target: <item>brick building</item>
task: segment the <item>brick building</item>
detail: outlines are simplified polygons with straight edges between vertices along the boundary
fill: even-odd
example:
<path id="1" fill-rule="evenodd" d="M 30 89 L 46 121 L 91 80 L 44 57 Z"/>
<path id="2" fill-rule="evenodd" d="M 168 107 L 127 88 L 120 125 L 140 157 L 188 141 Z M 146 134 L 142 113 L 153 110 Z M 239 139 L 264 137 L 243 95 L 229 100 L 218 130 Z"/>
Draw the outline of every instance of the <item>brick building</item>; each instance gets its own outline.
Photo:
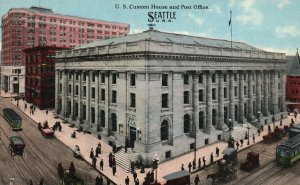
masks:
<path id="1" fill-rule="evenodd" d="M 50 9 L 38 7 L 33 7 L 29 8 L 12 8 L 7 13 L 2 16 L 2 70 L 1 77 L 2 89 L 7 92 L 24 94 L 25 76 L 25 55 L 23 49 L 39 46 L 69 47 L 71 48 L 97 40 L 105 39 L 127 35 L 130 29 L 128 24 L 91 19 L 74 16 L 58 14 L 54 12 Z"/>
<path id="2" fill-rule="evenodd" d="M 286 102 L 288 111 L 293 111 L 296 109 L 300 110 L 300 65 L 300 59 L 298 51 L 297 51 L 296 55 L 287 57 L 287 72 L 286 91 Z"/>
<path id="3" fill-rule="evenodd" d="M 37 46 L 39 47 L 29 48 L 24 50 L 25 54 L 25 64 L 26 68 L 25 79 L 25 99 L 28 103 L 32 103 L 37 106 L 41 109 L 49 108 L 53 108 L 55 101 L 54 102 L 55 94 L 55 52 L 58 50 L 65 49 L 67 48 L 61 48 L 49 46 Z"/>
<path id="4" fill-rule="evenodd" d="M 166 160 L 193 150 L 194 146 L 199 147 L 213 143 L 223 138 L 228 129 L 229 118 L 236 124 L 257 124 L 259 115 L 262 124 L 271 122 L 273 117 L 277 120 L 286 116 L 285 107 L 285 54 L 265 51 L 241 42 L 232 42 L 232 50 L 230 41 L 206 38 L 149 30 L 141 33 L 128 35 L 124 37 L 94 42 L 75 49 L 57 52 L 55 92 L 55 113 L 60 117 L 79 126 L 124 145 L 126 136 L 134 145 L 134 150 L 140 154 L 147 163 L 151 162 L 156 151 L 161 161 Z"/>

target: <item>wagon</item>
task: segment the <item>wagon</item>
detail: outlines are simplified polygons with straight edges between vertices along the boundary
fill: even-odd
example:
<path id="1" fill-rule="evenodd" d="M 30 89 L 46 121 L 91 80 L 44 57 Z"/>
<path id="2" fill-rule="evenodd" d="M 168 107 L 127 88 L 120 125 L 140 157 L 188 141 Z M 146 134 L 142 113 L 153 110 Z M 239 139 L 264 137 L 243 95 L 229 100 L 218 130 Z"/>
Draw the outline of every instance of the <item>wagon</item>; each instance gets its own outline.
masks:
<path id="1" fill-rule="evenodd" d="M 13 136 L 11 137 L 10 138 L 10 142 L 9 147 L 11 154 L 11 156 L 17 155 L 21 155 L 22 156 L 24 152 L 25 144 L 22 138 L 18 136 Z"/>

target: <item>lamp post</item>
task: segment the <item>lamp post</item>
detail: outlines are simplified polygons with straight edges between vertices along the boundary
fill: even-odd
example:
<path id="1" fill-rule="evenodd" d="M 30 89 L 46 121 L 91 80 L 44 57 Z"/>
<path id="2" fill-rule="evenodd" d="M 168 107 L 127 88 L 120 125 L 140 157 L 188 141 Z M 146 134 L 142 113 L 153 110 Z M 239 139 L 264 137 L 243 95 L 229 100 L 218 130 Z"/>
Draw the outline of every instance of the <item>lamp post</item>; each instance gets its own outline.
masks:
<path id="1" fill-rule="evenodd" d="M 247 139 L 248 137 L 247 145 L 251 145 L 250 144 L 249 136 L 250 138 L 249 133 L 250 128 L 248 124 L 247 123 L 247 127 L 246 127 L 248 130 L 248 135 Z"/>
<path id="2" fill-rule="evenodd" d="M 159 158 L 156 152 L 155 153 L 153 159 L 153 170 L 154 168 L 156 172 L 155 177 L 155 184 L 157 184 L 157 176 L 158 164 Z"/>
<path id="3" fill-rule="evenodd" d="M 232 120 L 230 119 L 229 118 L 228 125 L 230 131 L 231 131 L 233 126 L 232 124 Z"/>
<path id="4" fill-rule="evenodd" d="M 260 113 L 262 112 L 258 111 L 257 116 L 258 114 L 258 123 L 260 123 Z"/>

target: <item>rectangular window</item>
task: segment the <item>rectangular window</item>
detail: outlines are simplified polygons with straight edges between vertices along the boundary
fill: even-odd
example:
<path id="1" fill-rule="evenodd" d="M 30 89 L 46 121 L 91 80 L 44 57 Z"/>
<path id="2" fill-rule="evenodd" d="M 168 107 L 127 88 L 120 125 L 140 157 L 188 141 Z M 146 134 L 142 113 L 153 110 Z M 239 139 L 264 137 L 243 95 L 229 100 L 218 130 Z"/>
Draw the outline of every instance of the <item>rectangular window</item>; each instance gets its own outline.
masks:
<path id="1" fill-rule="evenodd" d="M 213 88 L 212 91 L 212 99 L 215 100 L 216 100 L 216 88 Z"/>
<path id="2" fill-rule="evenodd" d="M 162 74 L 162 86 L 168 86 L 168 74 Z"/>
<path id="3" fill-rule="evenodd" d="M 134 74 L 130 74 L 130 86 L 135 86 L 136 84 L 136 75 Z"/>
<path id="4" fill-rule="evenodd" d="M 225 86 L 224 91 L 224 98 L 227 98 L 227 88 Z"/>
<path id="5" fill-rule="evenodd" d="M 101 89 L 101 101 L 105 101 L 105 89 Z"/>
<path id="6" fill-rule="evenodd" d="M 94 71 L 92 74 L 92 82 L 95 82 L 95 77 L 96 75 Z"/>
<path id="7" fill-rule="evenodd" d="M 86 97 L 86 86 L 83 86 L 83 95 L 81 96 Z"/>
<path id="8" fill-rule="evenodd" d="M 117 103 L 117 91 L 113 90 L 112 93 L 112 103 Z"/>
<path id="9" fill-rule="evenodd" d="M 198 83 L 199 83 L 203 84 L 203 74 L 199 74 L 198 79 Z"/>
<path id="10" fill-rule="evenodd" d="M 234 97 L 237 97 L 237 86 L 234 86 Z"/>
<path id="11" fill-rule="evenodd" d="M 78 95 L 79 90 L 79 86 L 77 84 L 75 87 L 75 95 Z"/>
<path id="12" fill-rule="evenodd" d="M 86 73 L 83 73 L 83 81 L 86 82 Z"/>
<path id="13" fill-rule="evenodd" d="M 112 75 L 112 84 L 116 84 L 117 79 L 117 75 L 118 74 L 114 73 Z"/>
<path id="14" fill-rule="evenodd" d="M 237 81 L 237 74 L 235 72 L 234 77 L 234 81 Z"/>
<path id="15" fill-rule="evenodd" d="M 228 75 L 224 74 L 224 82 L 227 82 L 227 76 Z"/>
<path id="16" fill-rule="evenodd" d="M 69 84 L 68 89 L 68 93 L 71 94 L 72 90 L 72 85 Z"/>
<path id="17" fill-rule="evenodd" d="M 199 102 L 203 102 L 203 89 L 200 89 L 199 92 Z"/>
<path id="18" fill-rule="evenodd" d="M 184 84 L 187 85 L 189 84 L 189 75 L 188 74 L 184 74 Z"/>
<path id="19" fill-rule="evenodd" d="M 184 104 L 189 104 L 189 91 L 184 91 Z"/>
<path id="20" fill-rule="evenodd" d="M 136 106 L 136 95 L 134 93 L 130 93 L 130 107 L 135 108 Z"/>
<path id="21" fill-rule="evenodd" d="M 167 94 L 162 94 L 162 108 L 168 108 L 168 94 L 166 93 Z"/>
<path id="22" fill-rule="evenodd" d="M 248 87 L 244 86 L 244 95 L 247 95 L 247 88 Z"/>
<path id="23" fill-rule="evenodd" d="M 79 79 L 79 73 L 76 73 L 76 81 L 80 80 Z"/>
<path id="24" fill-rule="evenodd" d="M 103 83 L 104 85 L 105 81 L 105 73 L 101 73 L 101 83 Z"/>
<path id="25" fill-rule="evenodd" d="M 90 98 L 95 99 L 95 87 L 92 87 L 92 96 L 91 94 L 92 97 Z"/>
<path id="26" fill-rule="evenodd" d="M 216 83 L 216 75 L 214 74 L 212 74 L 211 81 L 212 79 L 212 83 Z"/>
<path id="27" fill-rule="evenodd" d="M 69 80 L 73 79 L 72 78 L 72 73 L 69 73 Z"/>

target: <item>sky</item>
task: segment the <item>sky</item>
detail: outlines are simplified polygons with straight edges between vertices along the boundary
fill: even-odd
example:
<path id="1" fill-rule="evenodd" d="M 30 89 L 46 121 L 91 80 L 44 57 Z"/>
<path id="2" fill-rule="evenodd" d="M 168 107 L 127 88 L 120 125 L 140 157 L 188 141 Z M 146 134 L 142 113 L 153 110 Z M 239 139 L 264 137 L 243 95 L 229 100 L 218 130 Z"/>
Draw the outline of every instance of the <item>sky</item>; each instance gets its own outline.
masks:
<path id="1" fill-rule="evenodd" d="M 232 22 L 232 40 L 243 42 L 264 50 L 274 52 L 282 52 L 288 55 L 295 55 L 297 48 L 300 48 L 300 0 L 0 0 L 0 16 L 4 15 L 10 8 L 28 8 L 32 6 L 40 6 L 52 9 L 56 13 L 64 14 L 117 22 L 124 22 L 130 24 L 131 33 L 135 33 L 144 31 L 148 29 L 149 19 L 148 13 L 152 11 L 152 15 L 164 14 L 161 12 L 170 12 L 169 17 L 171 22 L 155 22 L 155 29 L 162 31 L 173 32 L 197 36 L 221 39 L 227 40 L 231 40 L 231 33 L 229 24 L 230 16 L 230 11 L 232 11 L 231 24 Z M 166 6 L 167 9 L 152 8 L 151 5 L 160 6 Z M 209 9 L 199 9 L 200 5 Z M 137 7 L 142 7 L 145 9 L 134 9 Z M 171 6 L 179 9 L 170 9 Z M 117 3 L 120 8 L 116 8 Z M 127 8 L 122 8 L 124 4 Z M 163 19 L 157 18 L 161 21 Z"/>

